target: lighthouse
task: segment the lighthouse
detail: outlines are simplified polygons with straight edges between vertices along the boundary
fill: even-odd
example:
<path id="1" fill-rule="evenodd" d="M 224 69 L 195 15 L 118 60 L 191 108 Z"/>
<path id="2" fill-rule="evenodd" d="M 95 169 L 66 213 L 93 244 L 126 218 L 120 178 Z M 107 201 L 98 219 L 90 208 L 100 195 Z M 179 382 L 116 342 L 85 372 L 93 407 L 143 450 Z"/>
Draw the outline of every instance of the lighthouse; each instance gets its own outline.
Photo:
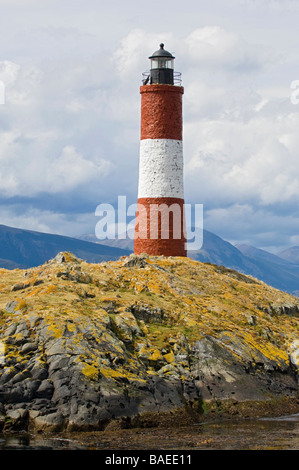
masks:
<path id="1" fill-rule="evenodd" d="M 160 43 L 160 48 L 149 57 L 151 65 L 149 72 L 144 74 L 145 78 L 140 88 L 141 100 L 141 120 L 138 195 L 134 239 L 134 254 L 146 253 L 150 255 L 179 256 L 187 256 L 185 229 L 184 200 L 183 132 L 182 101 L 184 90 L 181 84 L 181 74 L 174 71 L 174 56 L 164 48 L 164 44 Z"/>

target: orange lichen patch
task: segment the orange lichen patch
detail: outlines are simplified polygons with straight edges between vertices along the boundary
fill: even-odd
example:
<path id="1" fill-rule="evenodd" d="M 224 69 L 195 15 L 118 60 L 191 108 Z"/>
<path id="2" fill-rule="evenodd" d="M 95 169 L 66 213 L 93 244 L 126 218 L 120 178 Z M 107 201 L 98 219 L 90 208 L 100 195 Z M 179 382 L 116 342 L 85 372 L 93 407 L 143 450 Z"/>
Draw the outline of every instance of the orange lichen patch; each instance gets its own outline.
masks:
<path id="1" fill-rule="evenodd" d="M 55 285 L 52 284 L 48 285 L 44 291 L 45 294 L 51 294 L 59 291 L 58 287 Z"/>
<path id="2" fill-rule="evenodd" d="M 143 284 L 137 283 L 136 283 L 134 287 L 135 292 L 140 293 L 145 291 L 145 290 L 149 287 Z"/>
<path id="3" fill-rule="evenodd" d="M 165 291 L 165 287 L 163 288 L 157 280 L 153 279 L 148 281 L 147 286 L 149 290 L 150 291 L 157 294 L 161 294 Z"/>
<path id="4" fill-rule="evenodd" d="M 36 296 L 45 289 L 42 288 L 44 287 L 39 287 L 35 288 L 30 292 L 25 296 L 27 297 L 32 297 Z"/>
<path id="5" fill-rule="evenodd" d="M 74 257 L 71 253 L 67 252 L 64 252 L 63 256 L 64 256 L 66 262 L 69 262 L 74 261 Z"/>
<path id="6" fill-rule="evenodd" d="M 101 302 L 114 302 L 116 300 L 115 297 L 111 297 L 101 296 L 100 298 Z"/>
<path id="7" fill-rule="evenodd" d="M 18 298 L 18 303 L 16 307 L 15 306 L 15 311 L 22 310 L 26 309 L 27 308 L 27 304 L 25 300 L 21 298 Z"/>

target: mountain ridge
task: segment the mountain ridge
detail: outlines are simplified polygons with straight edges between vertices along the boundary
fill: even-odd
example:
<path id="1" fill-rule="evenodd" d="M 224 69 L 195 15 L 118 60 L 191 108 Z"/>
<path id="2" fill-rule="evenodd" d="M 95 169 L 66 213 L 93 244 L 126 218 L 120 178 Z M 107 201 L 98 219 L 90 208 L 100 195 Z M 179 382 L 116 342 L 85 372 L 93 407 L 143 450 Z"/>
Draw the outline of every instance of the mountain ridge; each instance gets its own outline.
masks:
<path id="1" fill-rule="evenodd" d="M 94 234 L 88 234 L 75 238 L 27 230 L 0 225 L 0 266 L 7 269 L 28 268 L 42 264 L 48 259 L 54 258 L 58 252 L 69 251 L 88 262 L 97 262 L 115 260 L 122 256 L 127 256 L 133 252 L 133 239 L 98 240 Z M 188 252 L 190 258 L 202 262 L 224 266 L 255 277 L 280 290 L 299 296 L 299 266 L 288 260 L 259 249 L 242 244 L 235 246 L 209 231 L 203 230 L 203 245 L 200 250 Z"/>
<path id="2" fill-rule="evenodd" d="M 104 245 L 91 243 L 86 241 L 71 237 L 46 233 L 0 225 L 0 266 L 8 269 L 21 268 L 27 268 L 37 266 L 56 256 L 58 252 L 65 251 L 71 251 L 77 256 L 91 262 L 100 262 L 106 260 L 116 259 L 123 255 L 127 255 L 131 252 L 116 247 L 111 248 Z"/>
<path id="3" fill-rule="evenodd" d="M 278 255 L 280 257 L 291 263 L 298 264 L 299 264 L 299 246 L 294 246 L 292 247 L 291 247 L 279 252 Z"/>

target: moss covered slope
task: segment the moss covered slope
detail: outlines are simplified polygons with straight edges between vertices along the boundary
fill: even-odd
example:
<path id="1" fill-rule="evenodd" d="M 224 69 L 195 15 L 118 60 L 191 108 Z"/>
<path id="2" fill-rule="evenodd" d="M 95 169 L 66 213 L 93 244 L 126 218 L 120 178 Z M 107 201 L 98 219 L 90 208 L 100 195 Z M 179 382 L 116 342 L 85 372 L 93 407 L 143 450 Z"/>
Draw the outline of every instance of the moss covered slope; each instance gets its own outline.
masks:
<path id="1" fill-rule="evenodd" d="M 39 267 L 26 270 L 0 270 L 0 340 L 4 353 L 0 366 L 0 411 L 2 415 L 2 426 L 60 429 L 103 429 L 112 419 L 119 418 L 131 421 L 148 413 L 178 410 L 186 407 L 200 414 L 211 402 L 262 402 L 298 396 L 298 327 L 299 299 L 270 287 L 255 279 L 221 267 L 202 263 L 186 258 L 131 256 L 107 263 L 89 264 L 68 253 L 60 253 L 56 258 Z"/>

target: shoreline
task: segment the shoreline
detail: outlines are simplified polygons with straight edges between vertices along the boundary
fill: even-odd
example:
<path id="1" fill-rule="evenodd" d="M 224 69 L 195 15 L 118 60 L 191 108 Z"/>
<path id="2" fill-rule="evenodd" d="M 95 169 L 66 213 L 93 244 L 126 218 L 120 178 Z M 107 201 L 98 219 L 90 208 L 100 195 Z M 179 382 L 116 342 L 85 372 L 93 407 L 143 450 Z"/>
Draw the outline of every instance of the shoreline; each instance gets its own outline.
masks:
<path id="1" fill-rule="evenodd" d="M 117 457 L 125 455 L 147 455 L 151 453 L 158 455 L 167 454 L 172 455 L 179 451 L 183 455 L 191 452 L 196 459 L 197 451 L 204 450 L 299 450 L 299 413 L 281 416 L 253 417 L 220 417 L 188 425 L 151 427 L 122 429 L 111 429 L 103 431 L 88 432 L 34 433 L 24 432 L 0 433 L 0 450 L 40 450 L 99 451 L 101 458 L 112 456 Z"/>

